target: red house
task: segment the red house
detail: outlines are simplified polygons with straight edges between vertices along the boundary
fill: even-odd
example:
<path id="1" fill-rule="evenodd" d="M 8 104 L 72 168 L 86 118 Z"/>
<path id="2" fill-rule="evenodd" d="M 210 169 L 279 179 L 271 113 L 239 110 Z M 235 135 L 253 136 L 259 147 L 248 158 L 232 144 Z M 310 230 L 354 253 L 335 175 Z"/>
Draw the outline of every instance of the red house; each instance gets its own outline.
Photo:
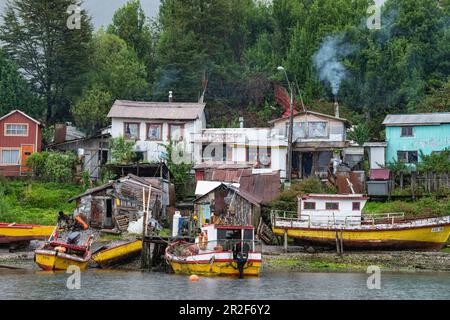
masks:
<path id="1" fill-rule="evenodd" d="M 18 110 L 15 110 L 0 118 L 0 175 L 9 176 L 20 176 L 25 175 L 31 169 L 25 165 L 26 160 L 32 153 L 41 151 L 42 143 L 42 135 L 40 122 Z"/>

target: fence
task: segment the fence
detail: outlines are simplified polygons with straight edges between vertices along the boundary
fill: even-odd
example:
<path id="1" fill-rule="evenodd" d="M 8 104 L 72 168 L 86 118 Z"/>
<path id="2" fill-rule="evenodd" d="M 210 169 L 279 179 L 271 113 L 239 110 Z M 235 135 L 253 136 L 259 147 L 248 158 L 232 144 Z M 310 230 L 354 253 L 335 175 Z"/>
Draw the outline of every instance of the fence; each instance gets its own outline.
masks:
<path id="1" fill-rule="evenodd" d="M 405 173 L 401 172 L 395 176 L 391 181 L 391 190 L 395 190 L 397 188 L 401 191 L 410 191 L 412 196 L 419 195 L 425 193 L 440 193 L 447 190 L 450 191 L 450 176 L 448 172 L 442 173 L 434 173 L 430 172 L 426 173 L 416 173 L 418 172 Z"/>

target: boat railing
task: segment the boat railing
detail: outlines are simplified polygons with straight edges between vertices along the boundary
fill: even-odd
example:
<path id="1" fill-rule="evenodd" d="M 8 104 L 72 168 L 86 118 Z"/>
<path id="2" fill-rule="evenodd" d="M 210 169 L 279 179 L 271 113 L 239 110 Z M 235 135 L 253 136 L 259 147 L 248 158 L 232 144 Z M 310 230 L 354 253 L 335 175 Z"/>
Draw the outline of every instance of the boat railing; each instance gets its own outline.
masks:
<path id="1" fill-rule="evenodd" d="M 242 251 L 256 253 L 262 253 L 262 242 L 259 240 L 253 240 L 231 239 L 220 239 L 218 240 L 214 240 L 198 243 L 188 243 L 178 244 L 178 247 L 182 248 L 182 250 L 189 248 L 196 247 L 201 250 L 213 251 L 217 252 L 228 251 L 233 251 L 237 249 Z M 191 251 L 191 254 L 195 254 L 195 251 Z"/>
<path id="2" fill-rule="evenodd" d="M 363 221 L 370 224 L 374 225 L 379 222 L 383 222 L 388 221 L 393 225 L 397 221 L 406 219 L 405 218 L 405 213 L 403 212 L 395 212 L 391 213 L 378 213 L 364 214 L 362 217 Z"/>

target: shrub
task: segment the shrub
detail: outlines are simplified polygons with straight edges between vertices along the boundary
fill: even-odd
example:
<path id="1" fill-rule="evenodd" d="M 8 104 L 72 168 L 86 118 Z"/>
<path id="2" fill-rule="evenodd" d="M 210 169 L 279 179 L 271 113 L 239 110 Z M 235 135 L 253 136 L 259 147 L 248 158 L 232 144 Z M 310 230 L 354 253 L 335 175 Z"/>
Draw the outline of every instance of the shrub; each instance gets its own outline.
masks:
<path id="1" fill-rule="evenodd" d="M 42 152 L 32 154 L 27 160 L 26 164 L 33 168 L 33 172 L 35 176 L 41 179 L 46 181 L 59 182 L 69 182 L 73 180 L 75 169 L 75 165 L 77 164 L 77 160 L 76 155 L 70 152 L 66 153 L 56 152 Z"/>
<path id="2" fill-rule="evenodd" d="M 135 157 L 135 153 L 133 149 L 135 142 L 133 141 L 127 140 L 122 136 L 120 137 L 110 139 L 110 145 L 112 157 L 115 162 L 122 164 L 128 164 L 132 162 L 134 157 Z"/>

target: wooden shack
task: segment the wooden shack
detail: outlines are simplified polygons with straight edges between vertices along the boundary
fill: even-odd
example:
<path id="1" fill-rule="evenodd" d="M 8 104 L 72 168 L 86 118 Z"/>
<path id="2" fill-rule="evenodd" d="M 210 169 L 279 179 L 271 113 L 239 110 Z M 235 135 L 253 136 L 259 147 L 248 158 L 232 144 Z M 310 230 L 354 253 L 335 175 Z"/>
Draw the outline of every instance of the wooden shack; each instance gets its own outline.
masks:
<path id="1" fill-rule="evenodd" d="M 92 228 L 105 229 L 116 229 L 119 231 L 125 231 L 128 227 L 128 222 L 138 220 L 138 212 L 143 210 L 144 196 L 147 200 L 150 193 L 150 207 L 154 218 L 158 219 L 162 211 L 161 201 L 163 196 L 163 191 L 157 187 L 153 185 L 151 181 L 130 174 L 125 177 L 121 178 L 98 187 L 89 189 L 84 193 L 70 199 L 69 202 L 76 201 L 77 205 L 74 214 L 76 215 L 80 214 L 84 215 Z"/>
<path id="2" fill-rule="evenodd" d="M 220 224 L 245 226 L 252 225 L 257 227 L 260 220 L 262 199 L 245 191 L 241 190 L 230 185 L 221 184 L 207 193 L 195 199 L 194 204 L 194 211 L 198 219 L 199 226 L 210 223 Z"/>

